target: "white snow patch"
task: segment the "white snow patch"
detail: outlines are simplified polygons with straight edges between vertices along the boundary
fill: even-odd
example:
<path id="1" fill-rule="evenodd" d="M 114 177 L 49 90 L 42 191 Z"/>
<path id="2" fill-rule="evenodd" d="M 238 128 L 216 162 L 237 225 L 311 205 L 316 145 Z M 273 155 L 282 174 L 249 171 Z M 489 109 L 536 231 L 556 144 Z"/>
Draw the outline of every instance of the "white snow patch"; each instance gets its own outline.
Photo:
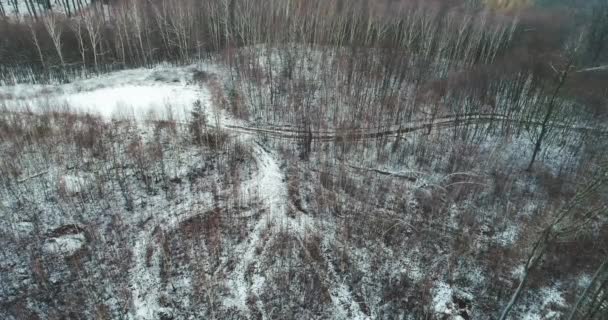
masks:
<path id="1" fill-rule="evenodd" d="M 579 288 L 584 288 L 588 287 L 591 283 L 592 281 L 592 277 L 588 274 L 585 273 L 585 274 L 580 275 L 577 280 L 577 286 L 581 287 Z"/>
<path id="2" fill-rule="evenodd" d="M 36 112 L 41 112 L 49 110 L 67 110 L 99 115 L 107 119 L 127 119 L 166 120 L 171 119 L 184 120 L 191 109 L 194 102 L 199 98 L 199 94 L 194 88 L 183 86 L 167 84 L 161 85 L 127 85 L 119 87 L 102 88 L 93 90 L 69 93 L 50 94 L 23 99 L 11 98 L 5 98 L 2 102 L 7 108 L 18 111 L 29 110 Z"/>
<path id="3" fill-rule="evenodd" d="M 562 292 L 555 287 L 545 287 L 540 290 L 540 296 L 543 297 L 542 306 L 543 308 L 548 307 L 551 305 L 555 305 L 559 307 L 566 307 L 566 302 L 562 295 Z"/>
<path id="4" fill-rule="evenodd" d="M 86 241 L 85 237 L 81 232 L 76 234 L 70 234 L 64 235 L 47 240 L 43 247 L 44 252 L 52 254 L 59 254 L 70 255 L 81 249 L 84 245 Z"/>
<path id="5" fill-rule="evenodd" d="M 500 245 L 504 247 L 508 247 L 515 243 L 517 239 L 519 232 L 519 230 L 517 226 L 513 225 L 508 225 L 502 232 L 498 233 L 495 237 L 495 241 Z"/>
<path id="6" fill-rule="evenodd" d="M 524 313 L 522 320 L 541 320 L 541 316 L 539 314 L 533 313 L 526 313 L 525 315 Z"/>
<path id="7" fill-rule="evenodd" d="M 167 119 L 171 117 L 183 120 L 197 98 L 197 93 L 191 88 L 169 85 L 161 86 L 126 86 L 118 88 L 106 88 L 94 91 L 79 93 L 65 97 L 67 103 L 78 110 L 94 113 L 98 113 L 107 118 L 129 118 L 140 119 L 143 117 L 150 119 Z"/>
<path id="8" fill-rule="evenodd" d="M 551 287 L 544 287 L 534 293 L 535 299 L 534 303 L 526 307 L 522 306 L 520 307 L 522 319 L 535 320 L 560 319 L 563 315 L 562 310 L 568 307 L 562 293 L 559 289 L 559 283 Z"/>
<path id="9" fill-rule="evenodd" d="M 525 270 L 525 266 L 523 265 L 518 265 L 511 270 L 511 275 L 513 279 L 520 279 L 523 275 Z"/>
<path id="10" fill-rule="evenodd" d="M 30 234 L 33 232 L 34 228 L 34 227 L 33 223 L 29 222 L 20 222 L 16 224 L 16 230 L 21 233 L 26 234 Z"/>
<path id="11" fill-rule="evenodd" d="M 63 191 L 70 195 L 76 194 L 82 192 L 90 184 L 90 180 L 84 177 L 76 175 L 65 175 L 61 177 L 60 184 Z"/>
<path id="12" fill-rule="evenodd" d="M 370 319 L 362 313 L 358 304 L 353 298 L 349 289 L 345 284 L 341 284 L 336 288 L 332 288 L 331 292 L 332 300 L 334 304 L 336 314 L 336 318 L 344 319 L 363 320 Z"/>
<path id="13" fill-rule="evenodd" d="M 453 289 L 447 284 L 443 282 L 438 282 L 433 290 L 433 309 L 435 313 L 448 314 L 450 313 L 450 306 L 452 302 Z"/>

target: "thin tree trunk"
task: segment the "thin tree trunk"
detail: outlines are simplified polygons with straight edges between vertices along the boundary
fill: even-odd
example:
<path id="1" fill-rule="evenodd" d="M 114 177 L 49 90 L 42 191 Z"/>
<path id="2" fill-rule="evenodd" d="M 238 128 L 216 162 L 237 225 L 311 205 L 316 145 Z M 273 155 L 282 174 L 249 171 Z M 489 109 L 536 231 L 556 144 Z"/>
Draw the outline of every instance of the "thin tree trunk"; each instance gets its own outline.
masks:
<path id="1" fill-rule="evenodd" d="M 33 0 L 28 0 L 26 1 L 25 2 L 26 6 L 30 15 L 31 16 L 32 16 L 36 19 L 38 18 L 37 13 L 35 9 L 35 7 L 32 1 Z"/>
<path id="2" fill-rule="evenodd" d="M 32 36 L 33 41 L 37 51 L 41 63 L 43 68 L 46 68 L 45 62 L 38 38 L 36 33 L 35 28 L 33 24 L 35 22 L 30 22 L 28 25 L 30 29 L 30 32 Z"/>
<path id="3" fill-rule="evenodd" d="M 555 110 L 557 97 L 566 80 L 569 73 L 570 69 L 574 62 L 574 58 L 571 57 L 566 67 L 562 72 L 559 79 L 558 84 L 553 93 L 550 100 L 547 112 L 545 116 L 541 125 L 541 131 L 536 141 L 532 157 L 528 167 L 527 171 L 531 170 L 534 164 L 538 154 L 541 149 L 543 141 L 545 137 L 549 130 L 549 122 Z"/>
<path id="4" fill-rule="evenodd" d="M 608 258 L 606 258 L 600 266 L 594 275 L 591 282 L 590 283 L 585 289 L 580 297 L 577 301 L 568 318 L 568 320 L 574 320 L 577 314 L 577 312 L 581 305 L 584 300 L 585 300 L 591 289 L 595 284 L 597 280 L 602 273 L 605 268 L 608 264 Z"/>
<path id="5" fill-rule="evenodd" d="M 513 307 L 520 297 L 526 284 L 528 279 L 529 273 L 535 266 L 542 256 L 544 252 L 546 243 L 550 235 L 551 230 L 552 226 L 549 226 L 543 233 L 541 237 L 537 242 L 534 247 L 527 261 L 524 269 L 524 273 L 516 290 L 509 301 L 506 307 L 504 308 L 499 320 L 505 320 Z"/>
<path id="6" fill-rule="evenodd" d="M 1 0 L 0 3 L 0 16 L 4 17 L 6 16 L 6 12 L 4 8 L 4 6 Z"/>
<path id="7" fill-rule="evenodd" d="M 13 0 L 13 4 L 14 10 L 15 15 L 19 16 L 19 8 L 17 2 L 17 0 Z"/>

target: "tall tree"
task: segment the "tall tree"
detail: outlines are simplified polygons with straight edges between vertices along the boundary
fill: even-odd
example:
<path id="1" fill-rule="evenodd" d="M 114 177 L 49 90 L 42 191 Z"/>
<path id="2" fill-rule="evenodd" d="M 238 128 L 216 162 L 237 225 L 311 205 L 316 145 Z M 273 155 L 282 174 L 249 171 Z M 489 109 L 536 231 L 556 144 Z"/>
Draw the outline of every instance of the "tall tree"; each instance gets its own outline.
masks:
<path id="1" fill-rule="evenodd" d="M 566 50 L 566 61 L 563 68 L 561 70 L 553 69 L 558 75 L 557 81 L 553 91 L 547 102 L 545 114 L 540 125 L 540 131 L 535 140 L 533 152 L 530 162 L 527 169 L 529 171 L 531 170 L 537 158 L 538 154 L 547 135 L 552 128 L 551 121 L 557 110 L 559 102 L 559 95 L 578 57 L 582 36 L 573 44 L 574 45 Z"/>
<path id="2" fill-rule="evenodd" d="M 570 314 L 567 320 L 584 319 L 594 319 L 592 315 L 597 312 L 598 309 L 602 308 L 600 302 L 600 306 L 596 308 L 596 301 L 608 301 L 608 286 L 608 256 L 607 256 L 595 273 L 593 277 L 577 301 Z M 607 311 L 605 307 L 604 313 Z"/>
<path id="3" fill-rule="evenodd" d="M 588 28 L 589 30 L 587 48 L 591 60 L 590 62 L 594 64 L 597 63 L 602 54 L 606 49 L 608 41 L 608 1 L 602 0 L 600 1 L 596 1 L 592 9 L 592 16 Z"/>
<path id="4" fill-rule="evenodd" d="M 50 37 L 60 61 L 62 66 L 66 64 L 64 58 L 62 51 L 62 39 L 63 27 L 62 23 L 57 15 L 51 13 L 46 15 L 42 18 L 43 24 L 47 32 Z"/>
<path id="5" fill-rule="evenodd" d="M 94 61 L 94 65 L 97 70 L 98 64 L 99 48 L 101 41 L 101 29 L 103 21 L 96 12 L 97 10 L 93 11 L 86 12 L 82 14 L 82 20 L 87 31 L 88 36 L 92 50 Z M 102 8 L 99 9 L 102 10 Z"/>
<path id="6" fill-rule="evenodd" d="M 510 312 L 521 296 L 529 278 L 530 272 L 539 266 L 548 247 L 557 240 L 575 233 L 582 227 L 596 216 L 603 214 L 608 210 L 607 204 L 601 202 L 597 205 L 588 207 L 589 204 L 598 192 L 602 192 L 608 180 L 608 162 L 605 162 L 592 177 L 590 181 L 581 189 L 553 216 L 548 225 L 544 227 L 528 256 L 517 287 L 506 306 L 501 313 L 500 320 L 506 320 Z"/>

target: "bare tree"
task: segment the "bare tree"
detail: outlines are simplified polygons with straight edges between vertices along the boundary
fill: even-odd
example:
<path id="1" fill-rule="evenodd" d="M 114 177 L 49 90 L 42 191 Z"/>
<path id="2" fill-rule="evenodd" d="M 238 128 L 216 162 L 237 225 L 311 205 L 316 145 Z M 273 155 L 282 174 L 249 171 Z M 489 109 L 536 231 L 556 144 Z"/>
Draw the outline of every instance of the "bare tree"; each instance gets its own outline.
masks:
<path id="1" fill-rule="evenodd" d="M 101 29 L 103 21 L 95 11 L 87 11 L 82 16 L 82 20 L 87 31 L 88 36 L 92 50 L 94 61 L 94 65 L 97 70 L 98 66 L 98 50 L 101 40 Z"/>
<path id="2" fill-rule="evenodd" d="M 608 257 L 606 257 L 595 273 L 593 277 L 577 301 L 570 314 L 568 320 L 580 319 L 578 317 L 585 315 L 586 319 L 594 319 L 590 314 L 595 312 L 593 305 L 596 300 L 601 300 L 597 298 L 600 294 L 604 296 L 602 300 L 607 300 L 608 293 L 605 291 L 605 287 L 608 282 Z M 586 314 L 583 314 L 583 309 L 588 309 Z M 589 306 L 585 306 L 586 303 Z"/>
<path id="3" fill-rule="evenodd" d="M 605 184 L 608 180 L 608 163 L 603 165 L 599 171 L 585 187 L 577 192 L 573 198 L 555 214 L 550 223 L 544 228 L 529 254 L 517 287 L 506 306 L 501 313 L 500 320 L 505 320 L 520 297 L 527 283 L 530 272 L 539 266 L 548 246 L 560 237 L 564 237 L 576 232 L 587 223 L 589 222 L 591 218 L 605 212 L 608 208 L 605 204 L 585 208 L 583 214 L 577 214 L 581 205 L 588 205 L 590 201 L 594 196 Z M 582 222 L 580 217 L 583 217 Z"/>
<path id="4" fill-rule="evenodd" d="M 606 44 L 608 41 L 608 2 L 604 1 L 596 1 L 592 8 L 592 15 L 589 27 L 587 47 L 588 53 L 590 55 L 591 63 L 597 63 L 602 53 L 606 48 Z"/>
<path id="5" fill-rule="evenodd" d="M 40 61 L 40 62 L 44 68 L 46 67 L 44 58 L 40 44 L 37 32 L 36 31 L 35 21 L 31 19 L 29 19 L 27 23 L 28 28 L 33 41 L 37 51 Z"/>
<path id="6" fill-rule="evenodd" d="M 26 7 L 30 15 L 31 16 L 32 16 L 36 19 L 38 18 L 35 6 L 32 0 L 27 0 L 25 1 Z"/>
<path id="7" fill-rule="evenodd" d="M 83 33 L 83 27 L 82 18 L 76 18 L 72 20 L 71 21 L 70 26 L 74 33 L 78 42 L 80 54 L 81 56 L 83 69 L 84 68 L 86 67 L 86 50 L 84 38 Z"/>
<path id="8" fill-rule="evenodd" d="M 148 64 L 148 54 L 150 51 L 144 46 L 144 42 L 147 41 L 146 33 L 147 31 L 146 18 L 143 11 L 141 9 L 141 4 L 139 0 L 131 1 L 132 5 L 128 12 L 135 32 L 135 37 L 139 48 L 140 60 L 144 65 Z"/>
<path id="9" fill-rule="evenodd" d="M 550 97 L 547 103 L 547 108 L 540 126 L 540 132 L 535 140 L 533 152 L 530 162 L 527 169 L 529 171 L 531 170 L 540 151 L 545 138 L 552 128 L 550 123 L 557 109 L 559 102 L 559 95 L 575 63 L 580 46 L 582 37 L 581 36 L 567 54 L 567 60 L 564 67 L 560 71 L 554 70 L 559 74 L 555 88 Z"/>
<path id="10" fill-rule="evenodd" d="M 62 51 L 62 41 L 63 25 L 58 16 L 52 13 L 50 13 L 42 17 L 43 24 L 47 32 L 51 39 L 62 66 L 66 64 L 64 58 Z"/>

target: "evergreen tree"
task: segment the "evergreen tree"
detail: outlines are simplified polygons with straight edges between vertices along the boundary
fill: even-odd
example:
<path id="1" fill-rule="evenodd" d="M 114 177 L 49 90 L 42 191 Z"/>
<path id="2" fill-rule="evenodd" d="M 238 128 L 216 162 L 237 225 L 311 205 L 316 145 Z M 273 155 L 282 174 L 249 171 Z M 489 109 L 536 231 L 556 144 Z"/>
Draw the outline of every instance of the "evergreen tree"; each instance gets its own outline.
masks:
<path id="1" fill-rule="evenodd" d="M 203 130 L 206 126 L 206 121 L 205 116 L 202 109 L 202 104 L 200 100 L 196 100 L 193 105 L 193 108 L 191 112 L 192 117 L 189 125 L 189 129 L 194 143 L 200 146 L 203 142 Z"/>

